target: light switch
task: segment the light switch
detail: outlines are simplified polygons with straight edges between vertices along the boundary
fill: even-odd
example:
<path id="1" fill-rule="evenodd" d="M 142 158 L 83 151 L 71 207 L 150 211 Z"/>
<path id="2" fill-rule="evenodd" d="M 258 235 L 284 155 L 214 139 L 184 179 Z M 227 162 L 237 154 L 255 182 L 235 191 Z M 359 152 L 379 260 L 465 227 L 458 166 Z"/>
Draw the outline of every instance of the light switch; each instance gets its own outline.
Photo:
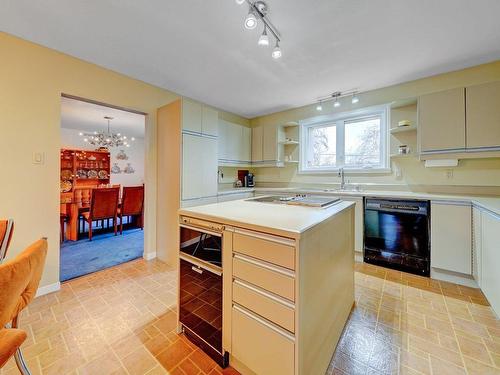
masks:
<path id="1" fill-rule="evenodd" d="M 44 153 L 42 152 L 34 152 L 33 155 L 33 164 L 40 164 L 40 165 L 44 163 Z"/>

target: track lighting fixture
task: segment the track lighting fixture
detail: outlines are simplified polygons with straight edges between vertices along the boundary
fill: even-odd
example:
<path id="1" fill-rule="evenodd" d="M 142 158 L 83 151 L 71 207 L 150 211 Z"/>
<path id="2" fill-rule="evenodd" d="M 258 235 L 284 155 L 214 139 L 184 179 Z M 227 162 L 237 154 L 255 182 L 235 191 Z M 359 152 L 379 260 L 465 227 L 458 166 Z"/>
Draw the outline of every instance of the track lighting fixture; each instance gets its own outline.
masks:
<path id="1" fill-rule="evenodd" d="M 275 46 L 271 54 L 272 58 L 276 60 L 282 58 L 282 52 L 279 44 L 281 41 L 281 37 L 278 31 L 271 22 L 267 15 L 269 10 L 267 3 L 261 0 L 235 0 L 239 6 L 245 2 L 249 3 L 249 11 L 244 21 L 244 27 L 250 30 L 256 28 L 259 20 L 264 24 L 264 29 L 258 40 L 258 46 L 270 46 L 270 41 L 268 32 L 274 36 L 275 42 Z"/>
<path id="2" fill-rule="evenodd" d="M 337 108 L 341 107 L 341 103 L 339 99 L 343 97 L 351 97 L 351 103 L 354 104 L 358 103 L 360 100 L 358 96 L 359 91 L 355 90 L 350 90 L 345 92 L 336 91 L 329 95 L 317 98 L 316 111 L 323 111 L 323 102 L 328 102 L 333 101 L 333 108 Z"/>
<path id="3" fill-rule="evenodd" d="M 269 46 L 269 38 L 267 34 L 267 28 L 264 24 L 264 28 L 263 32 L 258 41 L 258 45 L 261 46 Z"/>

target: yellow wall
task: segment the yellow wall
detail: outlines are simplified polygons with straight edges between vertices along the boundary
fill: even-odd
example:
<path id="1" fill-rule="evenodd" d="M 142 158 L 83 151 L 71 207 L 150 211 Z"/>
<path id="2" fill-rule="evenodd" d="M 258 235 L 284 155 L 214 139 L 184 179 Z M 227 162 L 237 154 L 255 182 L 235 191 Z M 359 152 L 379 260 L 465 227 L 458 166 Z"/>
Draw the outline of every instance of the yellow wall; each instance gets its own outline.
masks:
<path id="1" fill-rule="evenodd" d="M 453 178 L 449 179 L 446 175 L 446 170 L 440 168 L 436 169 L 425 168 L 422 163 L 416 159 L 406 159 L 397 162 L 401 168 L 403 174 L 402 178 L 396 178 L 395 174 L 375 175 L 370 174 L 349 176 L 350 181 L 364 183 L 418 185 L 438 185 L 442 187 L 446 185 L 463 186 L 500 186 L 500 159 L 486 159 L 464 160 L 460 161 L 459 167 L 453 169 Z M 350 105 L 350 98 L 342 99 L 342 106 L 335 111 L 331 104 L 324 104 L 322 114 L 326 114 L 375 105 L 385 104 L 394 101 L 409 98 L 414 98 L 422 94 L 444 90 L 451 88 L 471 85 L 500 80 L 500 61 L 401 84 L 364 93 L 360 95 L 360 102 L 356 105 Z M 297 173 L 297 167 L 293 165 L 284 168 L 262 168 L 256 169 L 257 182 L 304 183 L 329 183 L 338 182 L 338 178 L 333 175 L 303 175 Z M 297 121 L 319 115 L 314 104 L 256 118 L 251 120 L 251 126 L 283 124 L 288 121 Z"/>
<path id="2" fill-rule="evenodd" d="M 0 33 L 0 54 L 1 58 L 0 85 L 0 217 L 14 218 L 15 222 L 15 231 L 9 257 L 13 256 L 39 237 L 45 236 L 49 238 L 49 249 L 47 262 L 41 285 L 46 286 L 59 282 L 59 160 L 60 138 L 60 95 L 64 93 L 146 113 L 146 185 L 147 189 L 146 206 L 146 228 L 145 249 L 147 254 L 157 253 L 160 259 L 168 260 L 173 249 L 156 248 L 156 243 L 165 244 L 162 217 L 157 221 L 156 199 L 157 193 L 157 145 L 162 146 L 166 139 L 157 139 L 156 109 L 179 98 L 176 94 L 41 46 L 20 39 L 5 33 Z M 45 160 L 44 165 L 33 165 L 32 157 L 33 152 L 44 152 Z M 222 111 L 221 116 L 248 125 L 248 120 Z M 167 178 L 164 173 L 158 171 L 159 178 Z"/>

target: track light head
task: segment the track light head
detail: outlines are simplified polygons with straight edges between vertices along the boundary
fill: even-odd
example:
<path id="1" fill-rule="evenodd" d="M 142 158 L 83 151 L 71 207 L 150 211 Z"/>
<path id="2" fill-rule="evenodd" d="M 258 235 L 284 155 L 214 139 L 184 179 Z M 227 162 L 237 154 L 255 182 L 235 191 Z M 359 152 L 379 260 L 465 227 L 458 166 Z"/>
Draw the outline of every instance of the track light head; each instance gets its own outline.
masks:
<path id="1" fill-rule="evenodd" d="M 238 5 L 242 5 L 246 0 L 235 0 L 235 1 Z"/>
<path id="2" fill-rule="evenodd" d="M 352 104 L 355 104 L 359 102 L 359 99 L 357 95 L 355 94 L 357 93 L 353 93 L 352 99 L 351 100 Z"/>
<path id="3" fill-rule="evenodd" d="M 282 52 L 277 39 L 275 47 L 272 52 L 272 57 L 276 60 L 281 58 L 282 56 Z"/>
<path id="4" fill-rule="evenodd" d="M 253 10 L 250 7 L 249 12 L 245 19 L 244 24 L 245 28 L 250 30 L 254 29 L 257 25 L 257 19 L 255 15 Z"/>
<path id="5" fill-rule="evenodd" d="M 323 107 L 322 109 L 322 104 L 323 103 L 319 102 L 316 107 L 317 112 L 318 111 L 322 111 Z"/>
<path id="6" fill-rule="evenodd" d="M 258 41 L 258 45 L 261 46 L 269 46 L 269 37 L 267 34 L 267 28 L 264 24 L 264 28 L 263 32 Z"/>

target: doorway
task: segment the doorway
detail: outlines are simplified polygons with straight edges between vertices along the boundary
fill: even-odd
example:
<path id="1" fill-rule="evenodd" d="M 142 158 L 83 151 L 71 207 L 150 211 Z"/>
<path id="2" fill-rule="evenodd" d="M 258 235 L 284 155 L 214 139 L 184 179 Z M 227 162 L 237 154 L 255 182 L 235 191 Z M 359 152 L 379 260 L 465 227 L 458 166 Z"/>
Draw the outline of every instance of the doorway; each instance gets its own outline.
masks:
<path id="1" fill-rule="evenodd" d="M 145 114 L 106 105 L 92 101 L 63 95 L 61 99 L 60 206 L 61 233 L 60 274 L 60 281 L 64 281 L 108 268 L 143 256 L 144 251 L 145 133 Z"/>

